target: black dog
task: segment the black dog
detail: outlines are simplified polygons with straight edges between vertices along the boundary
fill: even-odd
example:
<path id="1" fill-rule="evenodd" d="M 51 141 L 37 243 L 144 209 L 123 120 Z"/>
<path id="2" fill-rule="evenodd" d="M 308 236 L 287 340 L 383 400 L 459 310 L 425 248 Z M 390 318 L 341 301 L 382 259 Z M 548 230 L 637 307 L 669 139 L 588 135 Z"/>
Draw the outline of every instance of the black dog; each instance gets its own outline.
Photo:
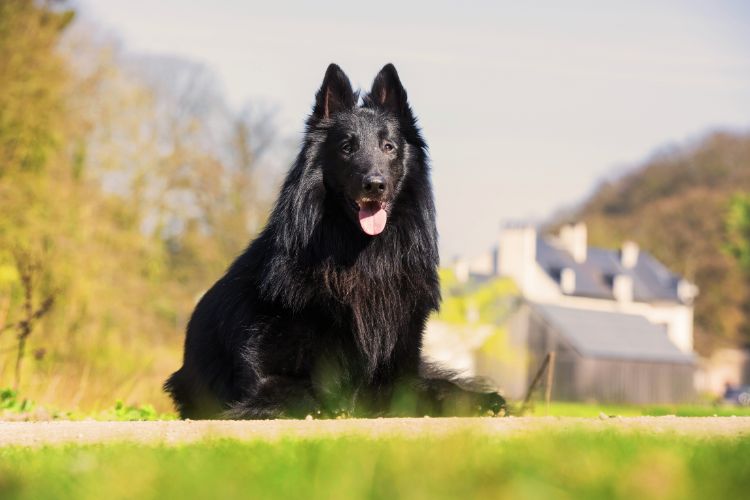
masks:
<path id="1" fill-rule="evenodd" d="M 308 122 L 303 147 L 287 177 L 266 228 L 198 303 L 187 330 L 183 366 L 165 383 L 183 418 L 264 418 L 346 414 L 367 416 L 378 415 L 473 414 L 498 411 L 505 406 L 503 398 L 471 381 L 459 380 L 421 361 L 420 354 L 425 320 L 439 305 L 437 232 L 425 145 L 394 66 L 389 63 L 379 73 L 360 107 L 347 77 L 336 64 L 329 65 Z"/>

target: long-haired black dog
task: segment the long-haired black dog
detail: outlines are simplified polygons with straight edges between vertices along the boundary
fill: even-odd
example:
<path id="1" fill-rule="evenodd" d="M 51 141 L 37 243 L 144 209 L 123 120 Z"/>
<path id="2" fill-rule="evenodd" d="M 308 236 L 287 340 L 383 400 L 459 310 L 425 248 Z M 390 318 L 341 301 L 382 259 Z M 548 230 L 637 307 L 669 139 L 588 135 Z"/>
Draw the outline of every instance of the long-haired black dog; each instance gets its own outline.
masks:
<path id="1" fill-rule="evenodd" d="M 505 405 L 503 398 L 468 380 L 460 380 L 422 361 L 420 355 L 425 320 L 439 305 L 437 233 L 426 148 L 394 65 L 388 64 L 379 73 L 361 106 L 343 70 L 333 63 L 328 68 L 307 124 L 304 144 L 283 185 L 277 202 L 265 229 L 198 303 L 187 328 L 183 366 L 164 384 L 183 418 L 258 418 L 348 415 L 452 415 L 497 412 Z"/>

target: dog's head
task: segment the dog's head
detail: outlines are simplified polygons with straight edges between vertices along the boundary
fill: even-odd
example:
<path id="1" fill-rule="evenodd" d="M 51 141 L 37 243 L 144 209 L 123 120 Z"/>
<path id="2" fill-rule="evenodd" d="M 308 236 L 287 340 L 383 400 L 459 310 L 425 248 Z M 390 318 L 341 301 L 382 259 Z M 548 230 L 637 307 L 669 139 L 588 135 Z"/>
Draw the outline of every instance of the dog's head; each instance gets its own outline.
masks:
<path id="1" fill-rule="evenodd" d="M 420 139 L 404 88 L 393 65 L 388 63 L 376 76 L 370 92 L 364 97 L 362 106 L 358 105 L 358 93 L 354 92 L 347 76 L 337 65 L 331 64 L 327 70 L 321 87 L 316 96 L 315 106 L 308 122 L 308 128 L 324 134 L 319 160 L 321 164 L 326 192 L 336 200 L 338 206 L 368 235 L 375 236 L 384 231 L 407 172 L 410 148 L 422 146 L 409 138 Z"/>

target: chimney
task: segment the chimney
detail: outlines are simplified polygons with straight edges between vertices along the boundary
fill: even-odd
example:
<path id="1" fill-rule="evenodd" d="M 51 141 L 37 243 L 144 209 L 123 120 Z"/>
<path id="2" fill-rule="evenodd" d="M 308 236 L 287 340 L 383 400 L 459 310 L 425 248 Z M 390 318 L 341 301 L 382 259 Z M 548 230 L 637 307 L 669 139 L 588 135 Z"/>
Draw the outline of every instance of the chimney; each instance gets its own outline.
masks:
<path id="1" fill-rule="evenodd" d="M 613 277 L 613 295 L 618 302 L 632 302 L 634 294 L 633 287 L 633 280 L 631 276 L 623 274 L 619 274 Z"/>
<path id="2" fill-rule="evenodd" d="M 587 256 L 587 228 L 584 222 L 580 222 L 573 224 L 568 224 L 562 227 L 559 238 L 566 251 L 571 254 L 574 260 L 578 263 L 586 262 Z"/>
<path id="3" fill-rule="evenodd" d="M 698 287 L 694 284 L 682 278 L 678 283 L 677 288 L 677 293 L 679 298 L 683 303 L 688 305 L 692 304 L 699 293 Z"/>
<path id="4" fill-rule="evenodd" d="M 526 293 L 534 287 L 535 279 L 537 232 L 533 226 L 525 225 L 507 225 L 500 231 L 498 271 L 501 276 L 507 276 L 513 278 L 522 291 Z"/>
<path id="5" fill-rule="evenodd" d="M 622 246 L 620 254 L 621 265 L 626 269 L 630 269 L 634 268 L 637 264 L 639 256 L 639 248 L 638 244 L 632 241 L 625 241 Z"/>
<path id="6" fill-rule="evenodd" d="M 563 292 L 568 295 L 575 293 L 575 271 L 569 268 L 565 268 L 561 270 L 560 281 L 560 285 Z"/>
<path id="7" fill-rule="evenodd" d="M 453 264 L 453 269 L 456 277 L 459 282 L 463 284 L 469 281 L 469 265 L 468 261 L 464 258 L 460 257 L 455 257 Z"/>

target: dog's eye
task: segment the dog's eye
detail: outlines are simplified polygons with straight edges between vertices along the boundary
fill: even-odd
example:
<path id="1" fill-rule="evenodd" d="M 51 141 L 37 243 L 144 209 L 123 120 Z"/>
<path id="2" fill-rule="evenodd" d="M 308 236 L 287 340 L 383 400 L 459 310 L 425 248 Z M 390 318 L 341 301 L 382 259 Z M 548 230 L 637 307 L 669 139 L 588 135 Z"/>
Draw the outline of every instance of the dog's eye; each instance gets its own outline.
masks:
<path id="1" fill-rule="evenodd" d="M 352 143 L 348 141 L 344 141 L 339 147 L 340 151 L 345 154 L 350 154 L 353 150 Z"/>
<path id="2" fill-rule="evenodd" d="M 388 142 L 385 142 L 383 146 L 384 151 L 389 153 L 395 150 L 395 146 L 392 144 Z"/>

